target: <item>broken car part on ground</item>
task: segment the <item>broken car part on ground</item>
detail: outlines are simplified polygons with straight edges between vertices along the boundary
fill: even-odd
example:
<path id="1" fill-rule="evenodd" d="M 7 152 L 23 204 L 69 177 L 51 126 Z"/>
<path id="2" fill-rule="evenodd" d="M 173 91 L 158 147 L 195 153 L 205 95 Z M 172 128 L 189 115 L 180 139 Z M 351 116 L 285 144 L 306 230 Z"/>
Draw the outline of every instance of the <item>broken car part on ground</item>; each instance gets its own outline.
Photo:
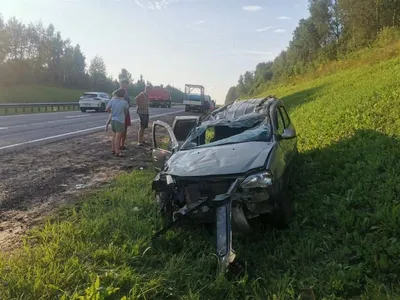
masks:
<path id="1" fill-rule="evenodd" d="M 257 226 L 255 221 L 261 218 L 266 218 L 279 226 L 287 224 L 291 213 L 291 202 L 286 193 L 294 157 L 297 153 L 297 141 L 295 129 L 282 102 L 274 97 L 268 97 L 243 101 L 236 101 L 220 108 L 209 115 L 201 122 L 197 116 L 176 117 L 172 127 L 162 121 L 156 121 L 153 125 L 153 158 L 159 172 L 153 182 L 153 189 L 156 193 L 156 198 L 164 215 L 172 225 L 183 218 L 202 223 L 215 224 L 217 236 L 216 246 L 220 272 L 225 273 L 236 257 L 232 247 L 232 230 L 240 232 L 251 232 Z"/>

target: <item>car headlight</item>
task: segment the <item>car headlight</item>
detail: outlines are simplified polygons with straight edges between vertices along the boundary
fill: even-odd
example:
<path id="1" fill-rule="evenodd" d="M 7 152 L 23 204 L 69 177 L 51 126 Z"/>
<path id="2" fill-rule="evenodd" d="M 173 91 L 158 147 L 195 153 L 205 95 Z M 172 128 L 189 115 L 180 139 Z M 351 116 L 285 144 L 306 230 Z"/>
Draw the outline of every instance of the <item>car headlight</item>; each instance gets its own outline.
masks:
<path id="1" fill-rule="evenodd" d="M 245 179 L 241 185 L 241 188 L 249 189 L 250 188 L 266 188 L 272 185 L 273 179 L 271 172 L 267 171 L 265 172 L 257 173 L 249 176 Z"/>

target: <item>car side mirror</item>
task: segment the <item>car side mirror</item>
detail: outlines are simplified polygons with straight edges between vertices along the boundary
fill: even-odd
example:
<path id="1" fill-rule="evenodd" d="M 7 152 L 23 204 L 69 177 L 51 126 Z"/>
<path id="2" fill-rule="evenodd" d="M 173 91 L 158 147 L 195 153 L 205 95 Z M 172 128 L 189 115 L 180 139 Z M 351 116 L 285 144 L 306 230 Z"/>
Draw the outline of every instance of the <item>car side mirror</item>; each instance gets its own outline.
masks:
<path id="1" fill-rule="evenodd" d="M 284 134 L 278 135 L 279 139 L 292 139 L 296 137 L 297 135 L 296 136 L 296 131 L 294 129 L 290 128 L 286 128 L 283 133 Z"/>

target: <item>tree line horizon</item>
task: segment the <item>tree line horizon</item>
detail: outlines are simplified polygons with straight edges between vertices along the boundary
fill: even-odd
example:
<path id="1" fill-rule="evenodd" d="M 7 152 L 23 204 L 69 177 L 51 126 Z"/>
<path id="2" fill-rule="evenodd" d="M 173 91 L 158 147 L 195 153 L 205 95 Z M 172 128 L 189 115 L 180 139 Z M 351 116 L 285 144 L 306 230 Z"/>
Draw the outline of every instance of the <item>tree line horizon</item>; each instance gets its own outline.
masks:
<path id="1" fill-rule="evenodd" d="M 89 64 L 79 44 L 74 45 L 69 38 L 63 38 L 60 31 L 56 31 L 54 25 L 50 24 L 46 27 L 40 22 L 25 24 L 13 17 L 5 21 L 0 13 L 0 86 L 33 85 L 48 85 L 66 88 L 106 92 L 110 93 L 119 87 L 119 81 L 126 78 L 131 84 L 128 90 L 130 96 L 134 97 L 144 90 L 145 85 L 153 85 L 149 80 L 145 80 L 142 73 L 135 82 L 130 72 L 126 68 L 122 68 L 117 79 L 107 73 L 106 65 L 102 57 L 97 55 L 90 60 Z M 184 94 L 181 89 L 170 85 L 162 85 L 158 86 L 168 89 L 174 102 L 183 102 Z"/>
<path id="2" fill-rule="evenodd" d="M 280 53 L 273 61 L 261 62 L 257 65 L 254 71 L 247 71 L 239 77 L 238 83 L 230 88 L 226 94 L 225 103 L 229 103 L 241 97 L 255 96 L 267 90 L 269 86 L 315 70 L 332 61 L 337 61 L 347 58 L 353 53 L 362 49 L 388 45 L 400 40 L 400 0 L 309 0 L 309 17 L 299 21 L 287 48 Z"/>

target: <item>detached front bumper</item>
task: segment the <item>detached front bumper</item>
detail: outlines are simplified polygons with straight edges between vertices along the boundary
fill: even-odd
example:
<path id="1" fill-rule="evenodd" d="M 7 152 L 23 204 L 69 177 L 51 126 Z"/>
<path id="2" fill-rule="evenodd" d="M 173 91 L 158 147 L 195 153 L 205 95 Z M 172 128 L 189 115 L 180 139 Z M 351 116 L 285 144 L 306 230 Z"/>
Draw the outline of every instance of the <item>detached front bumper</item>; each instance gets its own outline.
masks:
<path id="1" fill-rule="evenodd" d="M 169 194 L 167 198 L 176 203 L 180 201 L 184 205 L 178 210 L 173 212 L 173 222 L 176 223 L 183 219 L 195 220 L 200 222 L 207 223 L 211 221 L 215 222 L 216 230 L 216 252 L 219 262 L 219 273 L 223 274 L 227 271 L 229 266 L 234 260 L 236 255 L 232 247 L 232 229 L 236 230 L 240 232 L 251 232 L 252 230 L 243 208 L 247 205 L 243 202 L 244 196 L 243 191 L 240 191 L 240 186 L 244 179 L 243 177 L 223 181 L 210 186 L 198 182 L 194 186 L 193 182 L 189 182 L 180 180 L 177 183 L 171 176 L 167 175 L 167 180 L 162 180 L 159 173 L 153 182 L 153 190 Z M 212 192 L 213 198 L 209 193 L 206 197 L 204 191 Z M 250 199 L 263 200 L 253 196 Z M 192 190 L 191 196 L 186 194 Z M 196 189 L 198 193 L 195 193 Z"/>
<path id="2" fill-rule="evenodd" d="M 153 182 L 153 190 L 157 192 L 166 192 L 172 195 L 172 201 L 179 207 L 185 206 L 182 210 L 191 210 L 190 220 L 200 223 L 216 223 L 215 214 L 216 207 L 213 198 L 227 194 L 233 183 L 239 180 L 239 186 L 232 192 L 230 197 L 232 204 L 230 209 L 231 211 L 233 230 L 240 233 L 248 233 L 253 231 L 251 220 L 263 214 L 270 213 L 274 211 L 274 200 L 269 196 L 272 192 L 272 188 L 264 189 L 241 190 L 240 185 L 244 179 L 243 177 L 219 178 L 210 178 L 201 180 L 176 178 L 173 189 L 167 185 L 165 178 L 161 178 L 159 173 Z"/>

